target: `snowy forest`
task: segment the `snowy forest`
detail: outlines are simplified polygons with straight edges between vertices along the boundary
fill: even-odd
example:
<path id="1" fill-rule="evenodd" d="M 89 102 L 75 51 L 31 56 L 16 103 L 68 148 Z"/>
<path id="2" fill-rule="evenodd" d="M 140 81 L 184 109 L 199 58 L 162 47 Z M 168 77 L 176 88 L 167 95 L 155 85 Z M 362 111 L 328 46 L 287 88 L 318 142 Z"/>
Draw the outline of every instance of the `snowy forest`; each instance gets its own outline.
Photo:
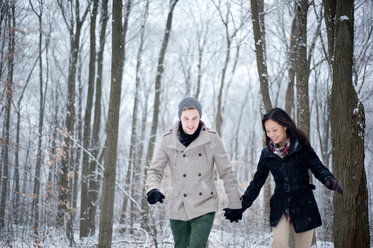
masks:
<path id="1" fill-rule="evenodd" d="M 165 172 L 161 189 L 166 196 L 165 203 L 150 205 L 146 202 L 145 182 L 146 174 L 162 134 L 171 128 L 178 120 L 177 105 L 184 96 L 192 96 L 200 100 L 203 111 L 202 121 L 221 136 L 242 194 L 253 177 L 265 139 L 261 119 L 264 113 L 274 107 L 283 108 L 306 134 L 323 164 L 331 170 L 342 186 L 344 193 L 339 195 L 329 190 L 313 176 L 312 183 L 316 185 L 315 196 L 323 223 L 314 233 L 313 247 L 373 247 L 373 196 L 373 22 L 373 2 L 369 0 L 67 0 L 0 0 L 0 47 L 1 155 L 0 247 L 174 247 L 169 220 L 166 214 L 169 173 Z M 274 189 L 273 177 L 269 177 L 258 198 L 237 224 L 224 219 L 223 211 L 217 212 L 207 247 L 270 247 L 272 236 L 269 220 L 269 200 Z M 228 200 L 221 180 L 215 176 L 222 211 Z M 290 247 L 295 247 L 290 232 Z"/>

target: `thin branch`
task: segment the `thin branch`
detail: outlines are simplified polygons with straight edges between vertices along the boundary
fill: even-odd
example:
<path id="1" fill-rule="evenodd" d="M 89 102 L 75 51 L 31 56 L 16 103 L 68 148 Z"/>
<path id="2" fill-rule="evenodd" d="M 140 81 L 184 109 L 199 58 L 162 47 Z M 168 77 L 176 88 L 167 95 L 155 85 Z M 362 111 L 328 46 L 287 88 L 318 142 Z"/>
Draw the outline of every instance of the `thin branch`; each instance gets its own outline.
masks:
<path id="1" fill-rule="evenodd" d="M 65 138 L 67 136 L 69 139 L 73 141 L 75 145 L 76 145 L 80 148 L 86 153 L 87 153 L 92 160 L 98 165 L 101 170 L 101 173 L 100 173 L 103 177 L 104 166 L 97 160 L 95 156 L 94 156 L 86 149 L 75 139 L 70 136 L 71 135 L 64 134 Z M 126 195 L 127 195 L 130 200 L 135 204 L 140 212 L 141 213 L 143 213 L 143 211 L 139 205 L 121 185 L 116 181 L 115 182 L 116 186 Z"/>

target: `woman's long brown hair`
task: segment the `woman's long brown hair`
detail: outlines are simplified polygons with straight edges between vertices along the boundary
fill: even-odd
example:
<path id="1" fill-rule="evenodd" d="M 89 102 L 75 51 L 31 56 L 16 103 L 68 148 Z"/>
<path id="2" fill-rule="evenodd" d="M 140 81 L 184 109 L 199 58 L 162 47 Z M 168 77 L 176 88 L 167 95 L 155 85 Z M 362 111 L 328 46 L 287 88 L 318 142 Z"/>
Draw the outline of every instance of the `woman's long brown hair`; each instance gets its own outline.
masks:
<path id="1" fill-rule="evenodd" d="M 263 116 L 262 123 L 262 127 L 265 133 L 266 133 L 265 126 L 265 122 L 268 120 L 272 120 L 278 123 L 282 126 L 287 128 L 286 133 L 287 131 L 287 136 L 291 138 L 296 138 L 301 144 L 310 149 L 312 149 L 308 139 L 307 138 L 303 131 L 297 128 L 295 123 L 294 122 L 286 112 L 280 108 L 274 108 L 270 110 Z M 270 138 L 266 135 L 266 144 L 270 143 Z"/>

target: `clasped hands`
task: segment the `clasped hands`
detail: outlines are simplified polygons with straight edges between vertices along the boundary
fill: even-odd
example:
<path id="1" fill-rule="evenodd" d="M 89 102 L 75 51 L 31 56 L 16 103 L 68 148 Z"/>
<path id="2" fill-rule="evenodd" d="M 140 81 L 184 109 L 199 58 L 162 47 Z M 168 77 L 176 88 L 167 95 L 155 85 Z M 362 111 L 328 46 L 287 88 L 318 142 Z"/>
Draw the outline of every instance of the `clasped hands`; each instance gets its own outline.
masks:
<path id="1" fill-rule="evenodd" d="M 224 208 L 223 211 L 225 211 L 224 215 L 227 220 L 230 220 L 231 224 L 233 222 L 237 222 L 242 219 L 243 212 L 251 206 L 247 204 L 246 204 L 244 200 L 242 202 L 242 207 L 239 209 Z"/>
<path id="2" fill-rule="evenodd" d="M 230 220 L 231 224 L 233 222 L 237 222 L 242 219 L 242 215 L 244 211 L 241 207 L 241 209 L 236 209 L 224 208 L 223 211 L 225 211 L 224 215 L 227 220 Z"/>

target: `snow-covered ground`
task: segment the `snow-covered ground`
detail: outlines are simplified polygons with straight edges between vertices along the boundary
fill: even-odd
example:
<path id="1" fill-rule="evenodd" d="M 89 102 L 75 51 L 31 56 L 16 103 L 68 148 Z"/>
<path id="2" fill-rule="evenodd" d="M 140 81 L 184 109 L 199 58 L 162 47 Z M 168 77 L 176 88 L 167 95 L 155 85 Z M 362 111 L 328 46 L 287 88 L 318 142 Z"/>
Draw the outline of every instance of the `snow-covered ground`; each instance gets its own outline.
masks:
<path id="1" fill-rule="evenodd" d="M 12 230 L 2 234 L 2 239 L 0 242 L 0 247 L 12 247 L 16 248 L 37 247 L 42 247 L 46 248 L 53 247 L 59 248 L 72 247 L 82 247 L 80 248 L 96 247 L 97 243 L 98 237 L 79 240 L 79 232 L 75 233 L 76 237 L 75 238 L 76 243 L 74 246 L 70 246 L 63 232 L 59 234 L 51 229 L 50 233 L 46 234 L 38 240 L 36 240 L 32 232 L 18 227 L 17 230 Z M 230 247 L 245 248 L 267 248 L 271 246 L 272 238 L 272 234 L 269 232 L 251 232 L 251 234 L 246 234 L 239 230 L 241 227 L 237 225 L 229 224 L 228 230 L 222 231 L 214 227 L 210 235 L 208 246 L 210 248 L 226 248 Z M 155 247 L 154 242 L 146 235 L 137 234 L 132 235 L 115 232 L 113 236 L 112 246 L 113 248 L 126 247 Z M 158 240 L 158 248 L 173 248 L 173 239 L 168 226 L 164 232 L 165 238 Z M 330 242 L 323 242 L 319 241 L 311 248 L 332 248 L 335 246 Z"/>

